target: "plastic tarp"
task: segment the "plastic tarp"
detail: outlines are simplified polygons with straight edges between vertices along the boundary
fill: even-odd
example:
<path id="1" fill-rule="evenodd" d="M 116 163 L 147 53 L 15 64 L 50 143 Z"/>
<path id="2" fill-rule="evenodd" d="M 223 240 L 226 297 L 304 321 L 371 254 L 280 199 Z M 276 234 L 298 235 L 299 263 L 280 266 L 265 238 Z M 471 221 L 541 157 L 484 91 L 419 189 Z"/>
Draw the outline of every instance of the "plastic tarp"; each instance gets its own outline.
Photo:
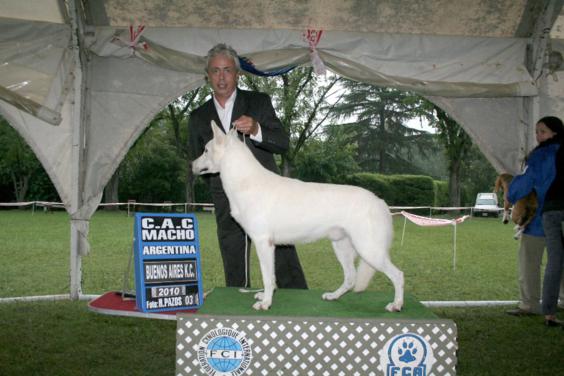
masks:
<path id="1" fill-rule="evenodd" d="M 230 44 L 262 70 L 309 63 L 309 49 L 300 31 L 213 30 L 174 28 L 147 29 L 139 41 L 147 44 L 148 48 L 126 46 L 116 38 L 128 40 L 128 30 L 97 27 L 85 41 L 90 43 L 86 78 L 87 95 L 86 110 L 88 114 L 86 128 L 87 142 L 84 171 L 84 200 L 97 200 L 105 185 L 134 141 L 155 114 L 174 98 L 203 83 L 204 56 L 211 45 L 221 41 Z M 524 66 L 526 39 L 511 39 L 419 36 L 332 32 L 324 35 L 317 47 L 320 57 L 329 69 L 351 79 L 409 90 L 442 98 L 462 98 L 458 102 L 474 97 L 480 108 L 470 113 L 485 117 L 478 122 L 471 117 L 458 117 L 498 168 L 513 171 L 519 150 L 513 146 L 522 143 L 519 132 L 507 132 L 504 147 L 499 146 L 500 137 L 491 138 L 491 131 L 513 127 L 521 116 L 517 110 L 522 97 L 537 94 L 537 88 Z M 73 61 L 64 47 L 70 43 L 70 32 L 65 24 L 28 23 L 9 21 L 0 22 L 0 27 L 11 31 L 1 35 L 12 48 L 0 51 L 1 67 L 0 84 L 23 98 L 29 98 L 47 113 L 55 114 L 49 121 L 55 124 L 61 117 L 62 103 L 73 99 L 68 95 Z M 34 117 L 23 117 L 12 112 L 16 110 L 38 116 L 34 109 L 28 110 L 24 103 L 3 98 L 13 106 L 12 111 L 5 109 L 10 121 L 32 146 L 54 181 L 64 203 L 68 203 L 70 194 L 68 154 L 61 153 L 70 142 L 70 124 L 64 121 L 57 127 L 48 126 Z M 29 74 L 25 76 L 10 74 L 12 65 Z M 35 68 L 46 54 L 51 64 Z M 499 115 L 507 112 L 513 115 L 505 118 Z M 20 47 L 22 38 L 26 44 L 25 50 Z"/>

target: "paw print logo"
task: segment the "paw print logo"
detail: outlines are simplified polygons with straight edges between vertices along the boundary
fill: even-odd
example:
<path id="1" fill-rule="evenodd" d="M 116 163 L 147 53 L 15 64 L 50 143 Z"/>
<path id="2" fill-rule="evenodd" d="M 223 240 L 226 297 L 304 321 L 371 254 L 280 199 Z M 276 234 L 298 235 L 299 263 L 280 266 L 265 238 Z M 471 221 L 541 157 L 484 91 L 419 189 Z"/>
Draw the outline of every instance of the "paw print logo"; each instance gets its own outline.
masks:
<path id="1" fill-rule="evenodd" d="M 414 356 L 417 352 L 418 351 L 413 342 L 404 341 L 397 349 L 398 349 L 398 354 L 400 355 L 399 360 L 405 363 L 409 363 L 415 361 L 416 357 Z"/>
<path id="2" fill-rule="evenodd" d="M 386 375 L 413 375 L 426 376 L 433 366 L 436 360 L 434 357 L 432 348 L 425 338 L 415 333 L 405 333 L 396 335 L 388 340 L 380 353 L 380 365 Z"/>

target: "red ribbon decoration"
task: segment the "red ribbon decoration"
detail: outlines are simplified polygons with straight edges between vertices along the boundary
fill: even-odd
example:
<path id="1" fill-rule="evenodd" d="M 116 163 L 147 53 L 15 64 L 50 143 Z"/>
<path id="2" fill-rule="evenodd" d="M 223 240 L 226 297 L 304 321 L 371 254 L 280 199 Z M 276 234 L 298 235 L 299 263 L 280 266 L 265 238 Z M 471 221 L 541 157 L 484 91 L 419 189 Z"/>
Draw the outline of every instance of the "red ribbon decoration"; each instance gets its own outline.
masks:
<path id="1" fill-rule="evenodd" d="M 135 50 L 137 47 L 140 38 L 145 29 L 145 25 L 139 25 L 135 31 L 133 25 L 129 26 L 130 37 L 130 41 L 127 43 L 129 47 Z M 142 46 L 144 50 L 148 50 L 148 45 L 146 42 L 142 42 L 141 45 Z"/>
<path id="2" fill-rule="evenodd" d="M 307 29 L 303 34 L 303 38 L 308 42 L 310 50 L 310 57 L 312 64 L 314 70 L 317 75 L 326 75 L 326 68 L 323 62 L 320 57 L 316 48 L 320 40 L 324 30 Z"/>
<path id="3" fill-rule="evenodd" d="M 133 55 L 138 48 L 141 47 L 146 51 L 150 48 L 147 42 L 138 42 L 146 27 L 142 24 L 135 29 L 133 25 L 129 25 L 129 39 L 123 38 L 118 36 L 114 36 L 112 42 L 117 41 L 121 42 L 118 44 L 124 45 L 130 49 L 130 55 Z"/>
<path id="4" fill-rule="evenodd" d="M 323 33 L 323 30 L 321 30 L 307 29 L 305 33 L 303 35 L 310 47 L 310 50 L 315 50 L 317 45 L 319 42 Z"/>

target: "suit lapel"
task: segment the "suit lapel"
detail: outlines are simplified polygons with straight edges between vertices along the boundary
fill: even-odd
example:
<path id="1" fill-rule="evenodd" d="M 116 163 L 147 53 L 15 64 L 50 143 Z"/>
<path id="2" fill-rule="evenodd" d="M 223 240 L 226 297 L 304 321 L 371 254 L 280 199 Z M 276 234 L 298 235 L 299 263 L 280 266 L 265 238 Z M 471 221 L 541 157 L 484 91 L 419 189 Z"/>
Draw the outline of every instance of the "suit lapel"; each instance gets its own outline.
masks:
<path id="1" fill-rule="evenodd" d="M 220 120 L 219 116 L 215 107 L 215 104 L 213 98 L 208 101 L 208 107 L 207 112 L 209 116 L 208 123 L 209 124 L 211 124 L 212 119 L 218 125 L 221 130 L 225 133 L 225 131 Z"/>
<path id="2" fill-rule="evenodd" d="M 238 119 L 238 118 L 247 113 L 248 105 L 247 98 L 246 98 L 241 90 L 237 89 L 237 93 L 232 113 L 231 122 L 230 124 L 232 124 L 234 120 Z M 232 125 L 230 125 L 230 128 L 232 128 Z"/>

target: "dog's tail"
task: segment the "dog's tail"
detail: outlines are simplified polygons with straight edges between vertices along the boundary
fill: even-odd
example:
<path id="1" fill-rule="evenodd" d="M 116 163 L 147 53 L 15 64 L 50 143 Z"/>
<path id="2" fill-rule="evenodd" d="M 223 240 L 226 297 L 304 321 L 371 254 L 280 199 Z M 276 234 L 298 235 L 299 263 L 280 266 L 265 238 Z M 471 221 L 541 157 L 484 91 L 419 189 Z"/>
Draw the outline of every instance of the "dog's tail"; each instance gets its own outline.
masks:
<path id="1" fill-rule="evenodd" d="M 360 259 L 357 270 L 355 285 L 353 291 L 358 292 L 364 291 L 368 286 L 376 270 L 373 268 L 362 259 Z"/>

